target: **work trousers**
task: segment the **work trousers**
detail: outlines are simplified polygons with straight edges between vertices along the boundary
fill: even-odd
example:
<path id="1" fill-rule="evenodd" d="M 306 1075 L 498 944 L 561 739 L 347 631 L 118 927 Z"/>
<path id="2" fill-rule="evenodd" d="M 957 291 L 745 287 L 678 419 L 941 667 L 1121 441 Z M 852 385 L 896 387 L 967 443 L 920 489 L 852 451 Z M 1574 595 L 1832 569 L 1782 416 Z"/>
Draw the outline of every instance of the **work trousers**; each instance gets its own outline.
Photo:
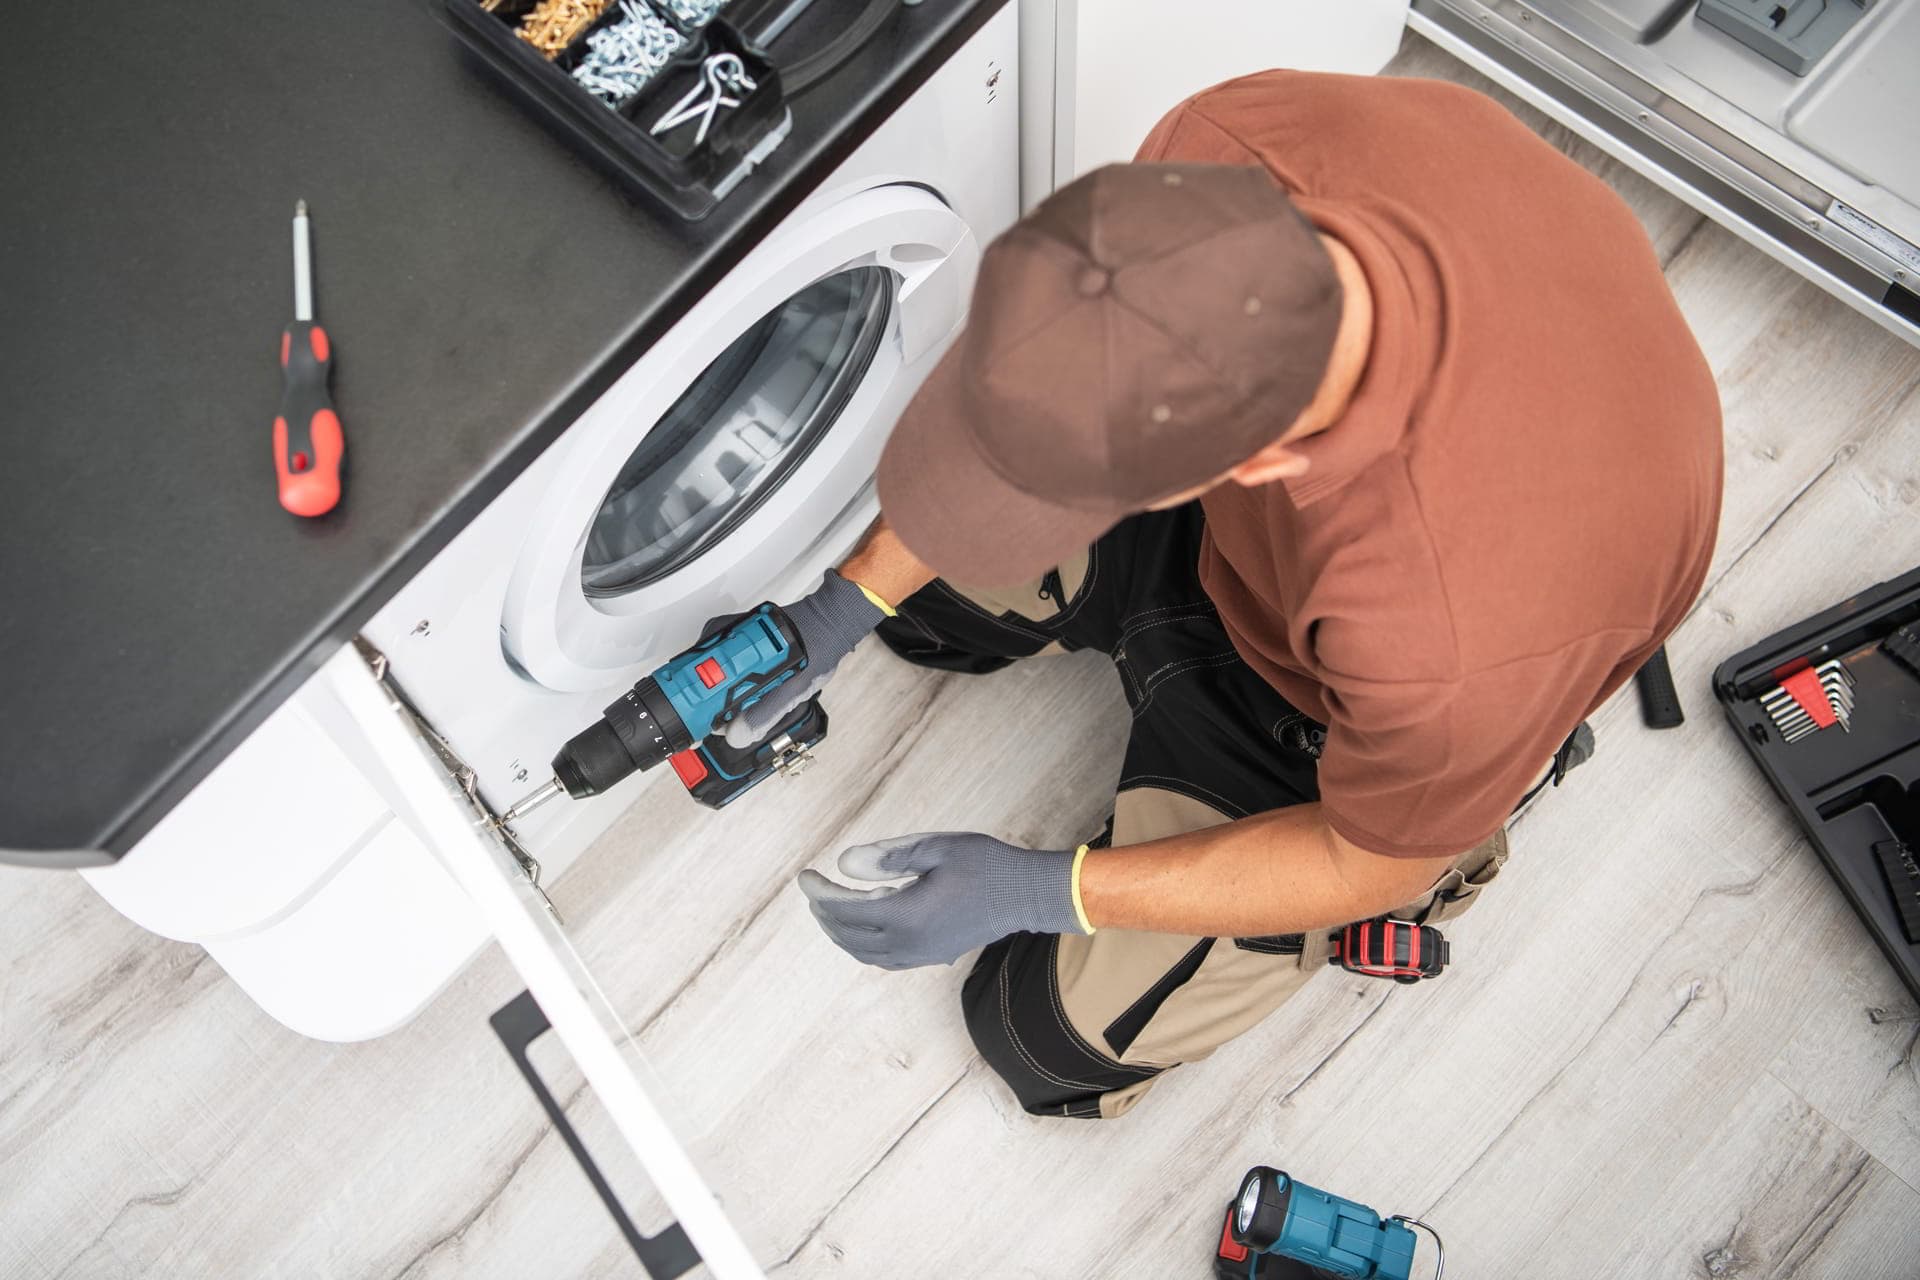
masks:
<path id="1" fill-rule="evenodd" d="M 1088 841 L 1096 847 L 1132 845 L 1315 800 L 1324 727 L 1290 704 L 1238 656 L 1197 577 L 1203 521 L 1198 504 L 1128 518 L 1077 559 L 1027 587 L 995 593 L 935 581 L 906 601 L 878 632 L 895 653 L 922 666 L 981 673 L 1043 653 L 1094 649 L 1108 654 L 1120 675 L 1133 716 L 1122 773 L 1107 829 Z M 1271 1014 L 1329 962 L 1328 933 L 1221 939 L 1101 928 L 1091 936 L 1016 934 L 986 947 L 963 986 L 965 1023 L 980 1053 L 1032 1114 L 1087 1118 L 1119 1116 L 1138 1102 L 1167 1069 L 1203 1057 Z M 1508 858 L 1504 832 L 1465 854 L 1427 893 L 1393 913 L 1399 919 L 1436 923 L 1468 909 Z"/>

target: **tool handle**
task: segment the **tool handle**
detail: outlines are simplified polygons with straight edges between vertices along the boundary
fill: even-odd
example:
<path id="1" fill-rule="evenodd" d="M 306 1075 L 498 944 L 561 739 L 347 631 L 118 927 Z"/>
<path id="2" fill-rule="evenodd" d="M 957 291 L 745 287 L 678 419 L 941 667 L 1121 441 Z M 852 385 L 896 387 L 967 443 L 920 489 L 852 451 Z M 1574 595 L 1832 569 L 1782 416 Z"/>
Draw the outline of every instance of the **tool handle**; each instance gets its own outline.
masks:
<path id="1" fill-rule="evenodd" d="M 283 399 L 272 430 L 279 502 L 288 512 L 305 517 L 317 517 L 332 509 L 340 498 L 344 437 L 341 423 L 330 401 L 328 384 L 332 367 L 330 342 L 324 329 L 317 322 L 296 320 L 283 331 L 280 355 L 283 372 Z"/>
<path id="2" fill-rule="evenodd" d="M 1636 673 L 1635 679 L 1641 702 L 1644 723 L 1650 728 L 1669 729 L 1683 725 L 1685 717 L 1673 679 L 1665 650 L 1663 645 L 1651 655 Z"/>

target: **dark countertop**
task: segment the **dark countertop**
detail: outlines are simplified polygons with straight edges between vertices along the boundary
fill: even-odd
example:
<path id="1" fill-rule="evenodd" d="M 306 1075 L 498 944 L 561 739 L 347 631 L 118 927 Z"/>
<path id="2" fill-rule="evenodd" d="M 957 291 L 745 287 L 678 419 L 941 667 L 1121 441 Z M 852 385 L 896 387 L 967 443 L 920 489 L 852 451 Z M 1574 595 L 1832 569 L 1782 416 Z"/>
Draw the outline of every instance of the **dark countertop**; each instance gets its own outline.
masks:
<path id="1" fill-rule="evenodd" d="M 0 850 L 127 850 L 524 466 L 1004 0 L 933 0 L 897 11 L 864 50 L 795 103 L 793 135 L 703 223 L 684 224 L 603 179 L 462 54 L 435 0 L 195 0 L 190 5 L 123 1 L 102 6 L 25 5 L 10 13 L 0 55 L 6 127 L 0 145 L 0 401 L 8 445 L 0 473 Z M 312 205 L 316 314 L 335 340 L 334 393 L 348 436 L 347 496 L 330 516 L 303 522 L 276 503 L 268 432 L 279 398 L 278 333 L 291 316 L 290 210 L 302 196 Z M 821 0 L 773 51 L 777 63 L 809 51 L 859 9 L 858 0 Z"/>

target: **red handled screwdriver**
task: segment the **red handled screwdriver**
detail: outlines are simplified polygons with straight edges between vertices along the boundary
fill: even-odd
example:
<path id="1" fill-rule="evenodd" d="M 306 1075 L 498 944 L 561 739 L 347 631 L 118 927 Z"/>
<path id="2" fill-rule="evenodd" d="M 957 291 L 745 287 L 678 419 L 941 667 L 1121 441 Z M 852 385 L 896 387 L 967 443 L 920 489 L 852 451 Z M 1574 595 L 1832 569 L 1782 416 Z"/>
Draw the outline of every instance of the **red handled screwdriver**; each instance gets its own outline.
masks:
<path id="1" fill-rule="evenodd" d="M 282 404 L 272 430 L 280 504 L 290 513 L 317 518 L 339 502 L 344 439 L 341 423 L 330 401 L 328 386 L 331 369 L 331 346 L 325 330 L 313 320 L 309 226 L 306 201 L 296 203 L 293 230 L 295 281 L 295 319 L 283 332 L 280 354 L 284 383 Z"/>

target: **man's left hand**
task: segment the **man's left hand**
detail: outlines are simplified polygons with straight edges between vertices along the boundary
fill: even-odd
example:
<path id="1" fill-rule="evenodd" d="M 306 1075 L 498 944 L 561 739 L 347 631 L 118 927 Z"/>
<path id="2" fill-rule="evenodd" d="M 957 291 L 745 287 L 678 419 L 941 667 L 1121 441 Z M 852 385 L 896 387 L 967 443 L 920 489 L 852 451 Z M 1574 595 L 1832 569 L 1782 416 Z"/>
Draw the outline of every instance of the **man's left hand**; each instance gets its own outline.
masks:
<path id="1" fill-rule="evenodd" d="M 911 884 L 864 889 L 842 886 L 811 870 L 801 872 L 797 881 L 820 925 L 834 942 L 862 962 L 893 970 L 954 962 L 969 951 L 1016 932 L 1085 933 L 1073 900 L 1074 851 L 1029 851 L 976 832 L 921 833 L 846 849 L 838 859 L 839 870 L 850 879 L 871 884 L 912 877 Z"/>

